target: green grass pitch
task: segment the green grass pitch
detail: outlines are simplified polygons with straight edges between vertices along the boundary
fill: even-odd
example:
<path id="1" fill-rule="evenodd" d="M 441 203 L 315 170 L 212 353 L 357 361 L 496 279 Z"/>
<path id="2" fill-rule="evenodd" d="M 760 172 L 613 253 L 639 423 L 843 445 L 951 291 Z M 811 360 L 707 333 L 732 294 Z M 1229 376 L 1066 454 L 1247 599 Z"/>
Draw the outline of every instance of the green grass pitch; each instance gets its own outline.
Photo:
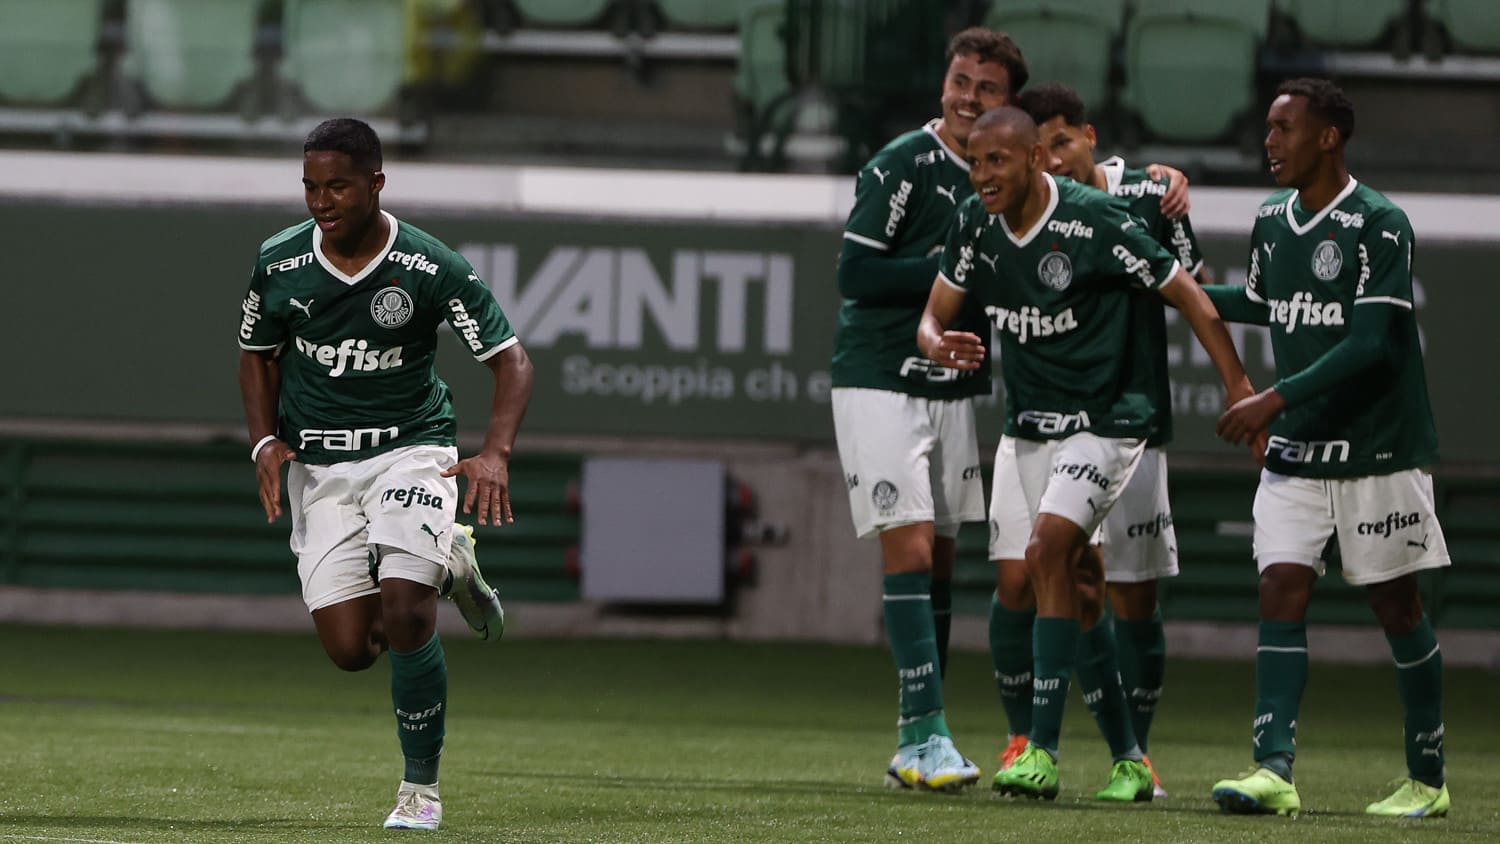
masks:
<path id="1" fill-rule="evenodd" d="M 1500 675 L 1450 670 L 1445 698 L 1453 816 L 1420 823 L 1366 818 L 1360 812 L 1402 769 L 1399 710 L 1391 669 L 1314 666 L 1301 718 L 1298 780 L 1305 808 L 1301 819 L 1221 816 L 1206 795 L 1213 781 L 1247 766 L 1252 664 L 1172 662 L 1151 750 L 1172 796 L 1148 805 L 1110 808 L 1089 799 L 1107 773 L 1108 757 L 1075 691 L 1064 734 L 1061 799 L 1041 804 L 1002 798 L 987 789 L 1003 725 L 985 654 L 957 653 L 950 671 L 947 708 L 960 748 L 987 769 L 982 787 L 960 796 L 885 791 L 878 784 L 893 748 L 896 683 L 884 650 L 711 642 L 509 641 L 493 646 L 449 638 L 450 710 L 442 783 L 446 820 L 436 839 L 460 842 L 1206 842 L 1492 842 L 1500 840 Z M 0 735 L 0 842 L 252 842 L 369 842 L 424 835 L 381 831 L 400 773 L 385 661 L 361 675 L 342 674 L 326 662 L 314 637 L 0 627 Z"/>

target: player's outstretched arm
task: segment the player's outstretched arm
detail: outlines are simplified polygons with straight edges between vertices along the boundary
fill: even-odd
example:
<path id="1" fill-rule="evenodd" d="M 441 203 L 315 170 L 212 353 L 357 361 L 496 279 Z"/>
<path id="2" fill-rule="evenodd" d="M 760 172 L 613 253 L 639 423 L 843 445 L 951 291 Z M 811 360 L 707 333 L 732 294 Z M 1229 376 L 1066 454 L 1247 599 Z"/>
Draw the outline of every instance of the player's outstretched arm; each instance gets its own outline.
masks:
<path id="1" fill-rule="evenodd" d="M 1250 398 L 1234 404 L 1220 419 L 1216 427 L 1221 437 L 1232 442 L 1244 441 L 1265 430 L 1285 408 L 1298 405 L 1357 375 L 1389 354 L 1389 339 L 1397 312 L 1397 307 L 1377 303 L 1354 307 L 1349 333 L 1308 367 Z"/>
<path id="2" fill-rule="evenodd" d="M 879 250 L 846 238 L 841 249 L 837 273 L 838 288 L 842 297 L 865 302 L 904 303 L 916 304 L 927 290 L 928 284 L 938 270 L 939 261 L 936 254 L 925 256 L 893 257 Z"/>
<path id="3" fill-rule="evenodd" d="M 962 370 L 976 370 L 986 355 L 983 340 L 972 332 L 947 330 L 946 327 L 958 319 L 966 294 L 940 277 L 933 281 L 927 304 L 919 323 L 917 341 L 918 347 L 927 358 L 946 367 Z"/>
<path id="4" fill-rule="evenodd" d="M 533 366 L 521 343 L 516 343 L 485 361 L 494 376 L 494 391 L 484 443 L 478 454 L 462 460 L 442 473 L 444 477 L 463 476 L 467 483 L 463 504 L 463 513 L 471 514 L 478 503 L 478 523 L 498 525 L 514 522 L 508 492 L 508 462 L 518 430 L 528 405 L 534 380 Z"/>
<path id="5" fill-rule="evenodd" d="M 280 381 L 279 361 L 272 352 L 241 350 L 239 364 L 239 383 L 257 477 L 259 497 L 270 524 L 281 516 L 280 466 L 295 458 L 296 454 L 289 445 L 275 437 Z"/>
<path id="6" fill-rule="evenodd" d="M 1267 305 L 1252 300 L 1247 293 L 1247 287 L 1240 285 L 1221 285 L 1205 283 L 1203 287 L 1222 319 L 1231 322 L 1269 326 L 1269 309 Z"/>
<path id="7" fill-rule="evenodd" d="M 1254 395 L 1254 391 L 1224 323 L 1208 296 L 1180 266 L 1170 281 L 1158 289 L 1162 296 L 1183 315 L 1218 371 L 1226 389 L 1226 408 Z M 1262 448 L 1255 451 L 1258 459 L 1263 452 Z"/>

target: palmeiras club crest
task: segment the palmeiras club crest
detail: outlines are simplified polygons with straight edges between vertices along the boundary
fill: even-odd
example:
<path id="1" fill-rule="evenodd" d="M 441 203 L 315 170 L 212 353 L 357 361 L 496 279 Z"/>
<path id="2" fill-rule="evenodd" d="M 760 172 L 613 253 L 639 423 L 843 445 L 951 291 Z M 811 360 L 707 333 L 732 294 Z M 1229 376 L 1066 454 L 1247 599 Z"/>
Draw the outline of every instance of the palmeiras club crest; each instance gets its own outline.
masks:
<path id="1" fill-rule="evenodd" d="M 1052 290 L 1059 291 L 1065 290 L 1070 284 L 1072 279 L 1072 272 L 1071 261 L 1066 253 L 1059 251 L 1050 251 L 1039 261 L 1038 270 L 1039 277 L 1043 284 Z"/>
<path id="2" fill-rule="evenodd" d="M 1342 267 L 1343 259 L 1341 249 L 1334 240 L 1325 240 L 1318 243 L 1313 252 L 1311 264 L 1315 276 L 1322 281 L 1332 281 L 1337 278 Z"/>
<path id="3" fill-rule="evenodd" d="M 371 316 L 380 325 L 387 328 L 396 328 L 408 322 L 413 314 L 413 302 L 411 296 L 399 287 L 392 286 L 383 288 L 377 291 L 371 302 Z"/>
<path id="4" fill-rule="evenodd" d="M 894 484 L 886 480 L 880 480 L 874 486 L 872 492 L 872 502 L 880 513 L 888 513 L 893 510 L 899 498 L 899 491 Z"/>

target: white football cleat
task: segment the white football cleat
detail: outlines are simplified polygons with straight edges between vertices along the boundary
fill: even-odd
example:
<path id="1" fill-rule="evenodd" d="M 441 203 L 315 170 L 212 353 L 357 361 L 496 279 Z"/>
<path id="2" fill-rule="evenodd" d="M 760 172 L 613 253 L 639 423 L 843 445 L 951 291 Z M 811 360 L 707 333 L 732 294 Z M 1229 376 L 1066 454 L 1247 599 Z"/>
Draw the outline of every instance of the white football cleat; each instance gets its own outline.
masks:
<path id="1" fill-rule="evenodd" d="M 408 829 L 434 831 L 438 829 L 442 816 L 442 808 L 438 793 L 437 784 L 421 785 L 410 783 L 403 780 L 399 786 L 396 805 L 384 822 L 384 829 Z"/>
<path id="2" fill-rule="evenodd" d="M 503 637 L 505 624 L 504 613 L 497 591 L 486 583 L 478 566 L 472 527 L 455 522 L 448 560 L 448 568 L 452 578 L 446 597 L 451 599 L 468 625 L 481 640 L 493 642 Z"/>

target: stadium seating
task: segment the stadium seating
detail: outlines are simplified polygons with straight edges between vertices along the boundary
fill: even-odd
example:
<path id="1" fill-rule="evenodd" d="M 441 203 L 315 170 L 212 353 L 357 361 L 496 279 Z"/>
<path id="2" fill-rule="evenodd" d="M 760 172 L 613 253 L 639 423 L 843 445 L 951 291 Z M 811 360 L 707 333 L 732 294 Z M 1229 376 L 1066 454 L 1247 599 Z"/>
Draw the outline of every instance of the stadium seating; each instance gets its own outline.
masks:
<path id="1" fill-rule="evenodd" d="M 64 100 L 74 93 L 82 80 L 94 70 L 97 60 L 96 49 L 100 34 L 103 0 L 8 0 L 0 5 L 0 98 L 21 103 L 52 103 Z"/>
<path id="2" fill-rule="evenodd" d="M 1303 37 L 1313 43 L 1338 47 L 1365 47 L 1377 42 L 1385 32 L 1409 10 L 1408 0 L 1275 0 L 1278 10 L 1292 20 Z"/>
<path id="3" fill-rule="evenodd" d="M 551 27 L 581 27 L 597 23 L 611 4 L 612 0 L 513 0 L 524 25 Z"/>
<path id="4" fill-rule="evenodd" d="M 11 440 L 0 440 L 0 470 L 10 494 L 0 499 L 0 534 L 9 538 L 0 549 L 0 583 L 35 586 L 261 594 L 298 594 L 295 562 L 287 546 L 289 518 L 268 526 L 254 494 L 254 481 L 241 444 L 203 445 Z M 486 575 L 512 601 L 567 601 L 578 599 L 578 586 L 566 569 L 567 549 L 579 542 L 578 516 L 568 510 L 568 487 L 579 475 L 581 460 L 573 455 L 530 454 L 518 457 L 511 464 L 511 500 L 518 519 L 504 528 L 480 527 L 476 531 Z"/>
<path id="5" fill-rule="evenodd" d="M 129 0 L 126 11 L 127 46 L 126 73 L 140 81 L 153 101 L 169 107 L 206 108 L 222 104 L 240 84 L 251 78 L 254 72 L 254 43 L 258 0 Z"/>
<path id="6" fill-rule="evenodd" d="M 283 76 L 298 87 L 313 109 L 332 112 L 369 113 L 389 108 L 405 76 L 404 50 L 405 0 L 286 0 L 283 19 L 284 51 Z"/>
<path id="7" fill-rule="evenodd" d="M 738 22 L 741 6 L 746 5 L 745 0 L 654 0 L 654 4 L 669 28 L 706 29 L 733 29 Z"/>
<path id="8" fill-rule="evenodd" d="M 1062 82 L 1075 88 L 1089 109 L 1101 108 L 1106 104 L 1114 41 L 1121 29 L 1125 11 L 1125 0 L 996 0 L 984 19 L 984 25 L 1010 34 L 1023 49 L 1033 83 Z"/>
<path id="9" fill-rule="evenodd" d="M 1128 29 L 1126 44 L 1126 86 L 1123 98 L 1153 134 L 1176 143 L 1210 142 L 1222 138 L 1253 101 L 1257 49 L 1268 28 L 1270 0 L 1136 0 L 1136 11 Z"/>
<path id="10" fill-rule="evenodd" d="M 1493 0 L 1430 0 L 1429 14 L 1432 20 L 1442 24 L 1455 45 L 1469 51 L 1477 52 L 1500 53 L 1500 18 Z"/>

